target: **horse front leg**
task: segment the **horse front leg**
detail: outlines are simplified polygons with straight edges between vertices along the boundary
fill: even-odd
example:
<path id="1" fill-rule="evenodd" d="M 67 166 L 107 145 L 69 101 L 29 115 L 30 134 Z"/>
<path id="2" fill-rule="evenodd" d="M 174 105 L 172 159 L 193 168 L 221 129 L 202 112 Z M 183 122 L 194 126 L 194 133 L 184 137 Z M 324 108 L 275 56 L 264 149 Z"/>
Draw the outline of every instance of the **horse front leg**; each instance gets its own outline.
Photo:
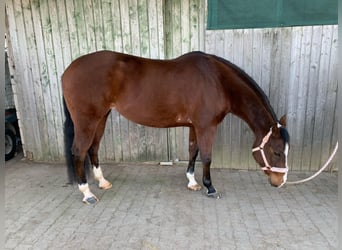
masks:
<path id="1" fill-rule="evenodd" d="M 186 176 L 188 180 L 189 181 L 187 186 L 189 190 L 197 191 L 201 189 L 201 187 L 197 182 L 195 178 L 194 169 L 195 171 L 195 163 L 199 150 L 197 142 L 196 135 L 195 131 L 193 127 L 190 127 L 189 136 L 189 162 L 187 170 Z"/>
<path id="2" fill-rule="evenodd" d="M 203 166 L 203 174 L 202 181 L 203 179 L 203 184 L 207 189 L 207 196 L 210 197 L 219 199 L 220 195 L 214 187 L 212 183 L 210 172 L 210 169 L 212 157 L 212 149 L 214 138 L 216 131 L 216 126 L 213 126 L 206 129 L 196 131 L 198 143 L 199 143 L 199 148 L 201 159 Z"/>

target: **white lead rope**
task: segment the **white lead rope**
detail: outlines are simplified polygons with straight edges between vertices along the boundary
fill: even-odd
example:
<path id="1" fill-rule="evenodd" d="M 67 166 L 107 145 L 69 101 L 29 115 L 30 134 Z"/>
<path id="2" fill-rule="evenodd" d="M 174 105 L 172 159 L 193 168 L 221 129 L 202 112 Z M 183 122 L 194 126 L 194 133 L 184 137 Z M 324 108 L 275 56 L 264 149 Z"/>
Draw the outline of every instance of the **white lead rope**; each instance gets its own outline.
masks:
<path id="1" fill-rule="evenodd" d="M 302 180 L 290 182 L 286 182 L 285 184 L 298 184 L 306 182 L 310 180 L 311 180 L 317 176 L 323 171 L 325 170 L 332 160 L 336 153 L 338 149 L 338 142 L 336 142 L 336 145 L 332 153 L 329 158 L 319 171 L 318 171 L 313 175 L 309 177 Z"/>

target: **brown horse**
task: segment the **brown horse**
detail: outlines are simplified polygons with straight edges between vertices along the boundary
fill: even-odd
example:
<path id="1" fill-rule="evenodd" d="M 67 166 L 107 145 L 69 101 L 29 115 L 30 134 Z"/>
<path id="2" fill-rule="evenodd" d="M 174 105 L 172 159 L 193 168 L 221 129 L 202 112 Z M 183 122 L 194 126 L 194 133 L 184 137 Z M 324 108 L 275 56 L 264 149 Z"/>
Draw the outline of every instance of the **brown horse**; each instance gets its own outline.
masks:
<path id="1" fill-rule="evenodd" d="M 253 154 L 255 159 L 269 177 L 270 183 L 274 186 L 281 186 L 286 182 L 287 172 L 287 157 L 289 145 L 289 137 L 285 128 L 286 122 L 285 116 L 278 120 L 265 94 L 252 78 L 235 65 L 222 58 L 200 52 L 192 52 L 171 60 L 154 60 L 108 51 L 101 51 L 82 56 L 71 63 L 62 76 L 62 85 L 66 120 L 64 130 L 66 155 L 70 178 L 78 183 L 80 191 L 84 194 L 83 202 L 88 203 L 94 203 L 99 200 L 89 189 L 86 178 L 85 163 L 88 154 L 95 175 L 95 179 L 99 181 L 99 187 L 106 189 L 111 187 L 111 183 L 104 178 L 99 164 L 98 155 L 99 143 L 104 132 L 106 120 L 110 111 L 114 108 L 126 118 L 136 123 L 148 126 L 161 128 L 181 126 L 186 126 L 190 128 L 189 139 L 189 163 L 186 175 L 189 181 L 188 188 L 192 190 L 198 190 L 202 187 L 196 182 L 194 175 L 195 161 L 199 151 L 203 165 L 203 184 L 207 189 L 208 196 L 219 197 L 212 183 L 210 175 L 210 168 L 213 142 L 217 127 L 228 113 L 233 113 L 245 121 L 253 131 L 255 135 Z"/>

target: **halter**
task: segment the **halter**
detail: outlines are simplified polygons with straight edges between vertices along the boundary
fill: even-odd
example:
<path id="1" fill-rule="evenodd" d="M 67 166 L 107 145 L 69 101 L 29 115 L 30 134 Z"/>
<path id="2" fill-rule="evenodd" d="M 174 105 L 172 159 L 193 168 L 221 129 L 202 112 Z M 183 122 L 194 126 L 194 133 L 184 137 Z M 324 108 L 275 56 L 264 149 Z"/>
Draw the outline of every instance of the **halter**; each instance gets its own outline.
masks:
<path id="1" fill-rule="evenodd" d="M 271 127 L 269 132 L 266 134 L 261 143 L 259 146 L 252 149 L 252 152 L 260 151 L 262 157 L 265 165 L 266 166 L 262 167 L 262 170 L 269 170 L 273 172 L 282 173 L 286 173 L 288 172 L 288 168 L 287 166 L 284 168 L 272 167 L 267 160 L 264 150 L 264 147 L 267 142 L 268 142 L 270 137 L 272 133 L 272 127 Z M 281 124 L 277 123 L 277 127 L 280 128 L 281 126 Z"/>

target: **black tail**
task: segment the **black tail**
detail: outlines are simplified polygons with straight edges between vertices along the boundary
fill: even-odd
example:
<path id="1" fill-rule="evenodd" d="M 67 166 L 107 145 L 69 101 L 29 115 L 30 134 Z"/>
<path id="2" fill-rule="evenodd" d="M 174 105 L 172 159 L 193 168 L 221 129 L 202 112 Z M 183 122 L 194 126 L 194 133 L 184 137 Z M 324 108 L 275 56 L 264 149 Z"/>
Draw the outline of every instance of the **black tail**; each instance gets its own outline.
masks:
<path id="1" fill-rule="evenodd" d="M 69 182 L 72 183 L 76 182 L 76 172 L 74 164 L 72 149 L 72 147 L 74 136 L 74 125 L 70 115 L 70 113 L 66 105 L 64 98 L 63 99 L 63 105 L 65 117 L 64 128 L 64 146 L 67 168 L 68 172 Z"/>
<path id="2" fill-rule="evenodd" d="M 70 184 L 77 182 L 78 180 L 75 167 L 73 156 L 72 148 L 74 137 L 74 124 L 71 118 L 70 113 L 66 105 L 64 98 L 63 99 L 63 105 L 65 117 L 64 128 L 64 148 L 67 167 L 68 176 Z M 91 163 L 90 165 L 89 157 L 87 155 L 85 162 L 85 167 L 87 176 L 88 175 L 90 168 Z"/>

